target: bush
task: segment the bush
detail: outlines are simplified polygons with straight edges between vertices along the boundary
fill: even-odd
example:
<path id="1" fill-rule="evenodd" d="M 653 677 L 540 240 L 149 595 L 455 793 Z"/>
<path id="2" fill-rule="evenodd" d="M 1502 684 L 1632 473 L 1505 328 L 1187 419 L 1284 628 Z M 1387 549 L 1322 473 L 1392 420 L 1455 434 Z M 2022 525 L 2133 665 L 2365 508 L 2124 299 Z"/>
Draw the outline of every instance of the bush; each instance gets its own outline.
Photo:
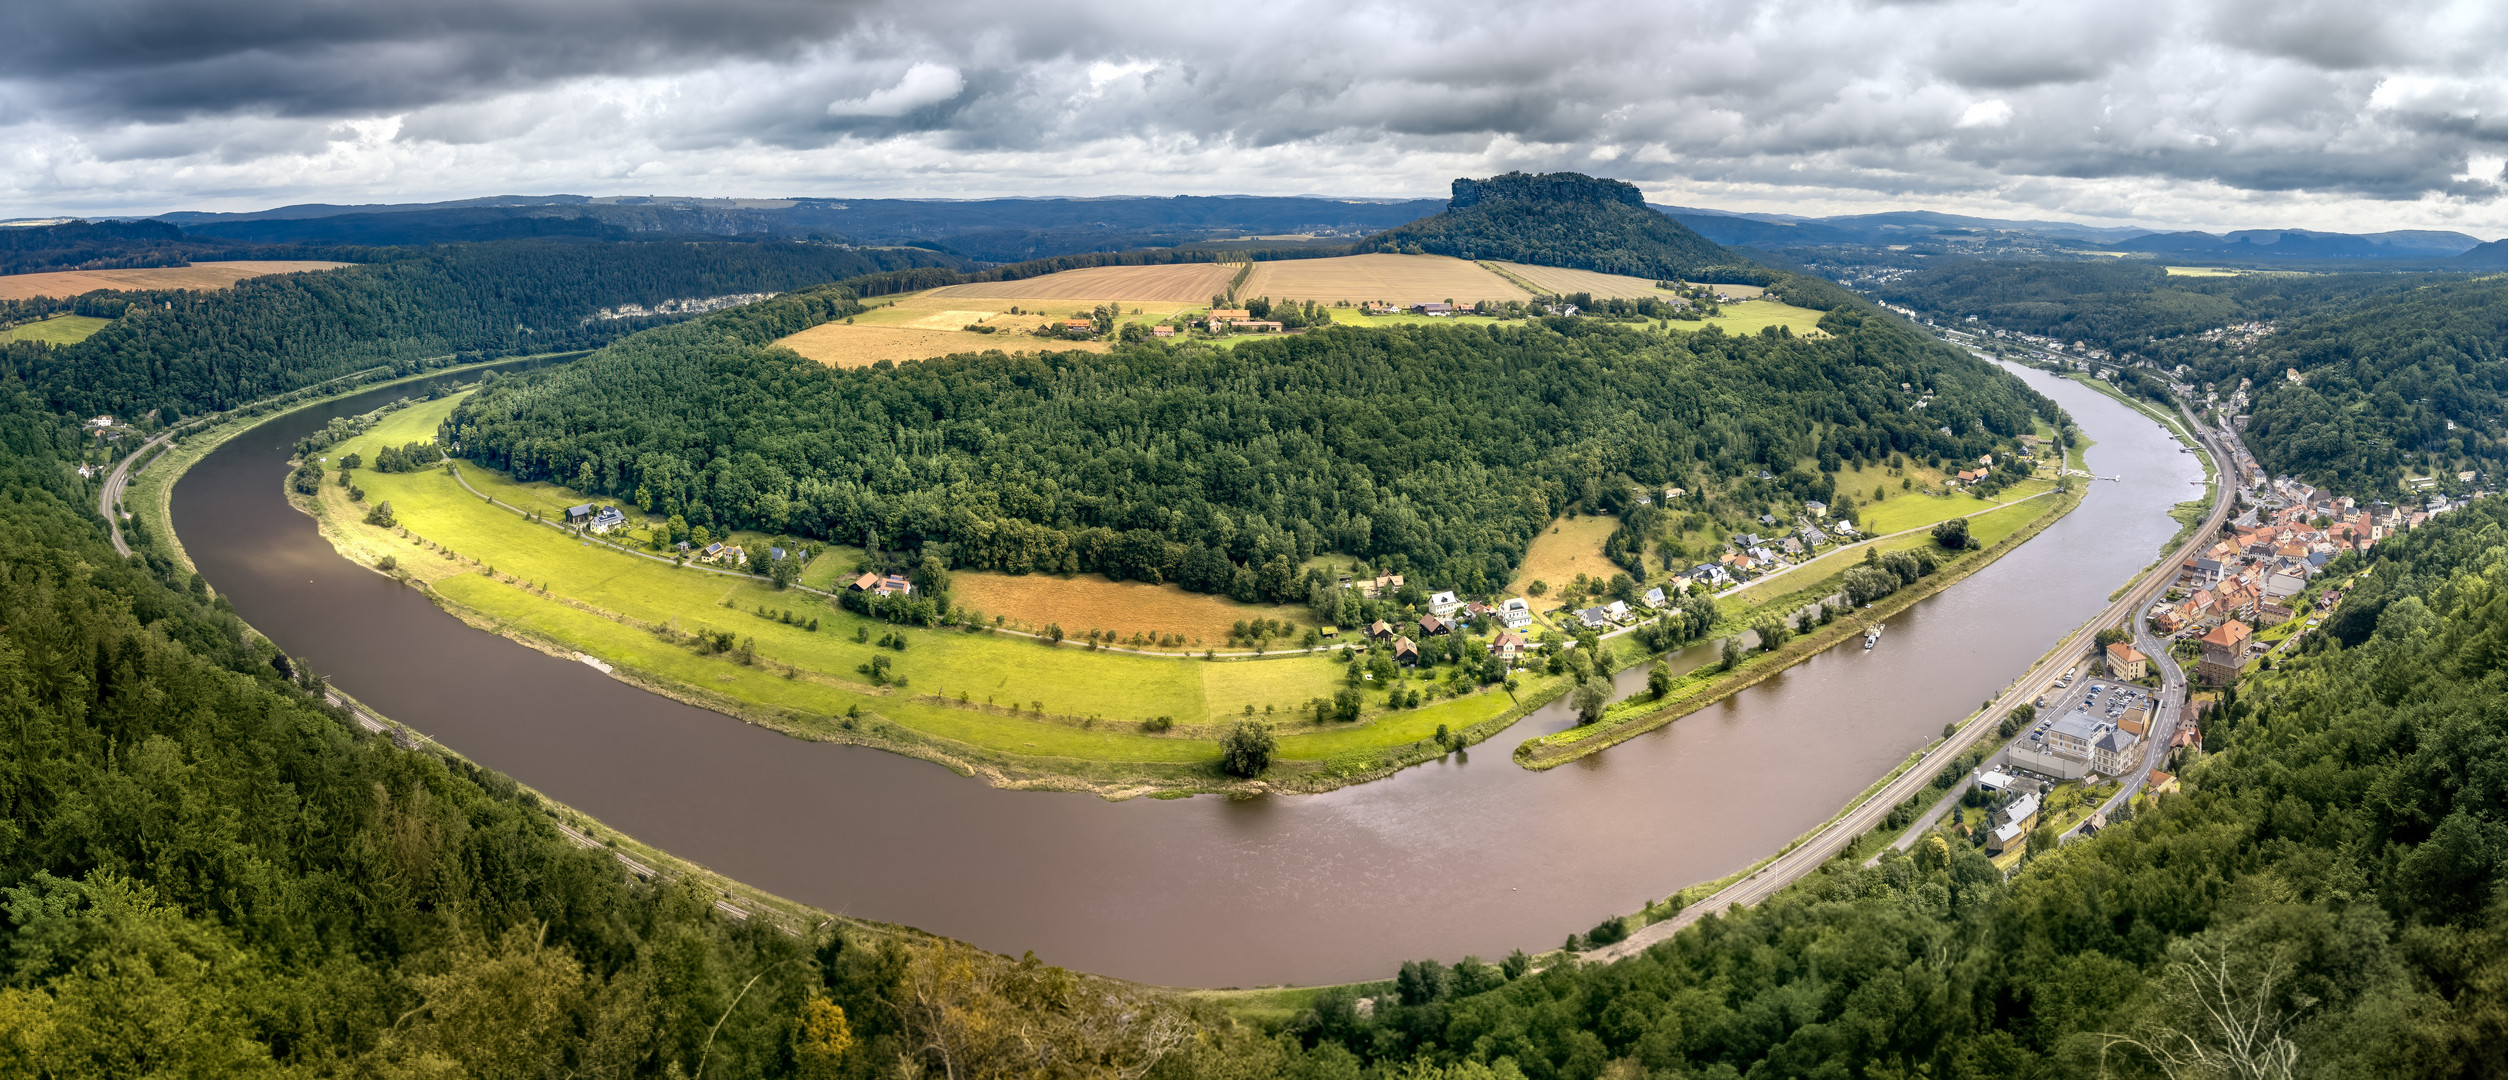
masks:
<path id="1" fill-rule="evenodd" d="M 1973 540 L 1970 534 L 1968 521 L 1964 518 L 1952 518 L 1936 525 L 1932 531 L 1932 539 L 1943 549 L 1953 551 L 1962 551 L 1972 546 Z"/>
<path id="2" fill-rule="evenodd" d="M 1173 729 L 1174 721 L 1171 716 L 1160 716 L 1140 722 L 1140 727 L 1143 732 L 1153 734 L 1163 733 Z"/>
<path id="3" fill-rule="evenodd" d="M 1239 723 L 1222 741 L 1222 767 L 1228 774 L 1242 778 L 1251 778 L 1266 771 L 1276 750 L 1276 741 L 1268 729 L 1259 724 L 1249 721 Z"/>
<path id="4" fill-rule="evenodd" d="M 386 500 L 378 503 L 368 511 L 364 518 L 366 524 L 387 528 L 396 527 L 396 520 L 391 502 Z"/>

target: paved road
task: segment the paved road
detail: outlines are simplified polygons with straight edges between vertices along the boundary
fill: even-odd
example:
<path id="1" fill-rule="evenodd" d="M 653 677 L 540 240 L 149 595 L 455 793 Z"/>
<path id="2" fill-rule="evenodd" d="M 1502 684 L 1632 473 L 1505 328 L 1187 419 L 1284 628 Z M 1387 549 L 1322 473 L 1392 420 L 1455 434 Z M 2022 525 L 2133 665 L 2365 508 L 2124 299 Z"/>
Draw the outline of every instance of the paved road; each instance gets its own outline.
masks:
<path id="1" fill-rule="evenodd" d="M 121 516 L 118 510 L 131 467 L 140 456 L 170 439 L 178 428 L 160 433 L 143 443 L 118 463 L 108 475 L 99 495 L 98 510 L 108 522 L 110 540 L 118 554 L 126 558 L 132 554 L 120 528 Z"/>
<path id="2" fill-rule="evenodd" d="M 2131 621 L 2139 626 L 2143 610 L 2176 579 L 2178 567 L 2209 543 L 2226 520 L 2236 492 L 2222 463 L 2231 460 L 2217 433 L 2196 424 L 2197 437 L 2222 471 L 2211 514 L 2186 542 L 2146 573 L 2142 580 L 2069 635 L 1976 717 L 1870 798 L 1812 834 L 1752 874 L 1666 920 L 1642 928 L 1623 941 L 1585 954 L 1588 959 L 1605 962 L 1634 955 L 1705 916 L 1739 906 L 1755 906 L 1818 868 L 1883 822 L 1890 810 L 1929 787 L 1936 773 L 1980 742 L 1997 735 L 2000 722 L 2014 706 L 2030 701 L 2059 675 L 2078 663 L 2090 638 L 2099 629 Z M 2138 790 L 2142 776 L 2136 776 L 2126 791 Z"/>

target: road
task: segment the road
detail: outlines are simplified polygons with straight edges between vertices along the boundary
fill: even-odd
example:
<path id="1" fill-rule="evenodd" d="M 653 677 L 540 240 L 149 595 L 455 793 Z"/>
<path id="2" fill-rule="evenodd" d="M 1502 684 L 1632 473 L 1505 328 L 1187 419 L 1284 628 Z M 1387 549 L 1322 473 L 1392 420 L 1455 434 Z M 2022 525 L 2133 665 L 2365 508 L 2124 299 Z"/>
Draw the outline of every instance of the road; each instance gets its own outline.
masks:
<path id="1" fill-rule="evenodd" d="M 126 486 L 130 469 L 142 455 L 168 441 L 180 427 L 160 433 L 149 439 L 120 461 L 108 475 L 99 495 L 98 510 L 108 522 L 110 540 L 119 555 L 128 558 L 132 553 L 120 529 L 121 515 L 117 509 Z"/>
<path id="2" fill-rule="evenodd" d="M 2013 707 L 2031 701 L 2060 675 L 2077 664 L 2098 629 L 2130 622 L 2140 628 L 2144 610 L 2176 579 L 2178 567 L 2210 543 L 2229 516 L 2236 490 L 2225 463 L 2234 460 L 2218 433 L 2189 419 L 2191 428 L 2220 471 L 2213 506 L 2205 521 L 2182 545 L 2148 570 L 2140 581 L 2059 642 L 2055 648 L 1969 722 L 1868 799 L 1806 837 L 1753 873 L 1665 920 L 1643 927 L 1621 942 L 1585 954 L 1587 959 L 1606 962 L 1637 954 L 1710 913 L 1759 904 L 1809 874 L 1881 824 L 1893 808 L 1926 790 L 1939 771 L 1982 741 L 1997 736 L 2000 723 Z M 2157 752 L 2175 730 L 2173 714 L 2162 727 L 2155 716 L 2151 752 Z M 2119 800 L 2138 790 L 2148 772 L 2145 768 L 2120 791 Z M 2183 695 L 2182 671 L 2172 686 L 2180 700 Z M 2165 650 L 2150 653 L 2156 663 L 2164 662 Z"/>

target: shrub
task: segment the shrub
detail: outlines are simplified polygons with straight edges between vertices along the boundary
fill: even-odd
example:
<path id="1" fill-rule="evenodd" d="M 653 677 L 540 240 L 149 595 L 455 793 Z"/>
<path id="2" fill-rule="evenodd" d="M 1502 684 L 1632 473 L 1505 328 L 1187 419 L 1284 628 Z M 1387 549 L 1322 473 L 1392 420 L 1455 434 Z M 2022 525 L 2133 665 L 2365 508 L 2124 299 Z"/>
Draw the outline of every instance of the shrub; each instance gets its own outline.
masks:
<path id="1" fill-rule="evenodd" d="M 1242 778 L 1252 778 L 1267 770 L 1277 746 L 1276 741 L 1268 729 L 1259 724 L 1249 721 L 1238 723 L 1222 741 L 1222 767 L 1228 774 Z"/>

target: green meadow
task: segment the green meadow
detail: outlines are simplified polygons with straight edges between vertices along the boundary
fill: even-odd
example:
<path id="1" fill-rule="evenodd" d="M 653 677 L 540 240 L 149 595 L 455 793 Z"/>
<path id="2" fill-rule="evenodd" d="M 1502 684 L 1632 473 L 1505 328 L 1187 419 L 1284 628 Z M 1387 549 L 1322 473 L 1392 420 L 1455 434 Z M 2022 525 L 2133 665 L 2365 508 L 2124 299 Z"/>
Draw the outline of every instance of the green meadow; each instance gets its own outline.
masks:
<path id="1" fill-rule="evenodd" d="M 82 341 L 110 324 L 112 320 L 90 316 L 67 314 L 0 329 L 0 342 L 10 341 L 41 342 L 57 345 L 73 344 Z"/>
<path id="2" fill-rule="evenodd" d="M 344 553 L 370 566 L 390 556 L 396 572 L 421 582 L 474 622 L 554 652 L 590 656 L 659 691 L 808 737 L 870 743 L 991 774 L 997 780 L 1128 792 L 1145 787 L 1222 787 L 1216 737 L 1248 716 L 1272 726 L 1281 744 L 1271 780 L 1289 784 L 1372 773 L 1422 756 L 1421 740 L 1487 723 L 1518 707 L 1499 687 L 1391 712 L 1373 692 L 1360 722 L 1319 727 L 1299 717 L 1305 702 L 1347 686 L 1347 666 L 1325 653 L 1285 652 L 1254 660 L 1140 656 L 984 630 L 897 628 L 845 612 L 824 595 L 640 556 L 523 517 L 464 489 L 462 482 L 506 504 L 554 518 L 586 498 L 552 484 L 523 482 L 462 462 L 459 479 L 441 467 L 399 474 L 353 471 L 366 502 L 353 503 L 331 473 L 318 502 L 329 536 Z M 380 448 L 429 440 L 459 395 L 390 413 L 367 432 L 323 453 L 326 465 L 353 451 L 371 464 Z M 825 589 L 851 576 L 856 550 L 833 547 L 804 569 L 803 583 Z M 366 506 L 390 501 L 399 527 L 389 530 L 361 523 Z M 729 633 L 743 646 L 721 653 L 693 644 L 700 635 Z M 889 659 L 891 681 L 879 686 L 861 670 L 877 656 Z M 1171 731 L 1147 734 L 1142 721 L 1172 717 Z M 1531 679 L 1523 692 L 1530 701 L 1550 680 Z M 904 638 L 903 651 L 877 644 L 883 636 Z"/>

